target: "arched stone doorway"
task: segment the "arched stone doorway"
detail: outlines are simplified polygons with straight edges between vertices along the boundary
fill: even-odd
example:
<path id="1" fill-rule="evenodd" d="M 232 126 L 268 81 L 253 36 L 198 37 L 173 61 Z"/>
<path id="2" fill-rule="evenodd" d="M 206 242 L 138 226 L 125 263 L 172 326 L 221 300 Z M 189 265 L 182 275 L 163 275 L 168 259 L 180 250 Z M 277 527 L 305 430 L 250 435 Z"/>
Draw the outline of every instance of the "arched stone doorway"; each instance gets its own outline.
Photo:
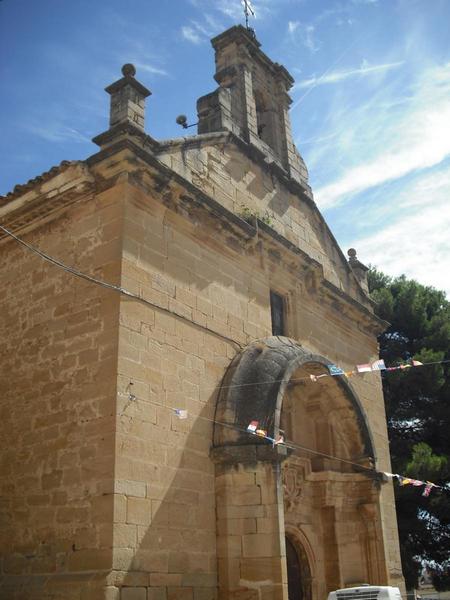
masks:
<path id="1" fill-rule="evenodd" d="M 234 359 L 224 378 L 217 403 L 212 456 L 216 461 L 216 484 L 220 598 L 251 598 L 250 590 L 258 590 L 256 597 L 288 599 L 292 593 L 296 594 L 295 574 L 304 575 L 304 564 L 312 567 L 309 575 L 298 580 L 301 600 L 322 600 L 330 589 L 336 589 L 350 582 L 377 581 L 381 584 L 386 578 L 384 549 L 381 541 L 377 474 L 372 467 L 375 459 L 371 433 L 361 403 L 348 382 L 342 377 L 327 377 L 314 384 L 309 376 L 326 372 L 327 359 L 308 352 L 297 343 L 287 338 L 273 337 L 252 344 Z M 293 449 L 272 445 L 266 440 L 247 434 L 246 427 L 254 419 L 274 438 L 283 429 Z M 298 553 L 301 547 L 309 549 L 306 562 Z M 286 545 L 284 536 L 288 530 L 290 534 Z M 303 539 L 305 544 L 295 544 L 296 539 Z M 292 578 L 288 592 L 289 570 Z M 295 554 L 299 560 L 296 572 Z"/>
<path id="2" fill-rule="evenodd" d="M 307 556 L 302 546 L 295 542 L 294 539 L 286 535 L 285 539 L 286 551 L 286 562 L 288 590 L 288 600 L 311 600 L 311 573 Z"/>

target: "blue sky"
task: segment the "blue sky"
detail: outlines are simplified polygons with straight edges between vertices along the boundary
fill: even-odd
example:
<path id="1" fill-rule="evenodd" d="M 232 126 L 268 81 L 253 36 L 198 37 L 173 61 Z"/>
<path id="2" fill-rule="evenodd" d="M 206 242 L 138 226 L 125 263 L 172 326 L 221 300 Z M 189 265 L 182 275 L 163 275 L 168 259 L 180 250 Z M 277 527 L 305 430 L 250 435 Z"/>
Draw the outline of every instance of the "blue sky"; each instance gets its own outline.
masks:
<path id="1" fill-rule="evenodd" d="M 344 251 L 354 245 L 362 262 L 374 264 L 390 275 L 404 274 L 450 293 L 450 107 L 450 1 L 441 0 L 253 0 L 256 16 L 251 23 L 264 50 L 272 59 L 285 65 L 295 78 L 291 115 L 295 140 L 307 164 L 315 198 Z M 186 113 L 191 123 L 196 121 L 195 104 L 197 97 L 214 90 L 214 55 L 208 39 L 244 19 L 240 0 L 32 0 L 0 0 L 0 133 L 0 195 L 65 159 L 82 159 L 97 151 L 90 139 L 107 128 L 109 98 L 102 88 L 120 77 L 120 66 L 127 61 L 137 66 L 137 78 L 153 91 L 147 105 L 146 130 L 156 139 L 181 136 L 174 118 L 180 113 Z"/>

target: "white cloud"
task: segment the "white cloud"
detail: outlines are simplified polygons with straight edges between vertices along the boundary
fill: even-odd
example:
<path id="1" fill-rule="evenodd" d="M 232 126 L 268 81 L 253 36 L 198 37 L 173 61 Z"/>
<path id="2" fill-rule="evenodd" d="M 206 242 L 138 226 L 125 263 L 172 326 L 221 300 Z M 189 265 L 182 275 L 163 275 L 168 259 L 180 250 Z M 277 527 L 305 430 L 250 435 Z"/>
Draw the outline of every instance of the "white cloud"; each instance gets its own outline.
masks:
<path id="1" fill-rule="evenodd" d="M 145 72 L 146 72 L 157 75 L 167 76 L 169 74 L 163 69 L 159 68 L 147 63 L 144 63 L 136 61 L 135 60 L 134 64 L 136 68 Z"/>
<path id="2" fill-rule="evenodd" d="M 336 138 L 339 134 L 339 132 L 331 132 L 330 134 L 323 136 L 318 136 L 303 140 L 300 141 L 299 145 L 318 144 L 325 142 L 327 142 L 332 139 L 336 139 Z"/>
<path id="3" fill-rule="evenodd" d="M 300 81 L 293 87 L 301 89 L 325 84 L 338 83 L 347 79 L 359 76 L 361 77 L 397 68 L 404 64 L 402 60 L 397 62 L 388 63 L 371 66 L 364 62 L 358 69 L 346 70 L 336 70 L 325 74 L 319 77 L 314 77 Z"/>
<path id="4" fill-rule="evenodd" d="M 320 45 L 316 39 L 316 30 L 315 26 L 311 23 L 303 23 L 299 21 L 288 21 L 288 32 L 294 39 L 298 39 L 307 49 L 314 53 L 319 49 Z"/>
<path id="5" fill-rule="evenodd" d="M 318 51 L 320 45 L 315 38 L 315 27 L 311 24 L 306 26 L 303 33 L 303 42 L 306 48 L 308 48 L 312 52 Z"/>
<path id="6" fill-rule="evenodd" d="M 220 23 L 211 15 L 206 13 L 202 15 L 204 23 L 194 19 L 191 19 L 190 24 L 182 27 L 181 30 L 182 36 L 188 41 L 195 44 L 199 44 L 203 41 L 207 40 L 214 36 L 221 28 Z"/>
<path id="7" fill-rule="evenodd" d="M 215 11 L 235 24 L 239 23 L 243 24 L 245 20 L 243 2 L 240 0 L 214 0 L 214 3 L 209 0 L 189 0 L 190 4 L 198 10 L 202 12 L 202 17 L 218 32 L 224 29 L 224 26 L 217 21 L 213 15 L 205 15 L 204 11 Z M 250 4 L 255 14 L 249 14 L 249 27 L 255 21 L 263 21 L 280 9 L 280 5 L 292 0 L 251 0 Z"/>
<path id="8" fill-rule="evenodd" d="M 76 129 L 63 124 L 63 123 L 53 121 L 48 123 L 29 123 L 25 125 L 25 129 L 34 135 L 50 142 L 56 143 L 68 141 L 78 143 L 88 143 L 91 141 L 89 136 L 86 135 Z"/>
<path id="9" fill-rule="evenodd" d="M 229 0 L 218 0 L 216 7 L 219 12 L 233 20 L 242 20 L 244 15 L 242 7 L 240 1 L 238 0 L 234 2 Z"/>
<path id="10" fill-rule="evenodd" d="M 217 20 L 214 16 L 207 13 L 203 13 L 204 18 L 209 27 L 216 32 L 221 32 L 224 28 L 224 27 L 221 22 Z"/>
<path id="11" fill-rule="evenodd" d="M 401 113 L 386 109 L 380 110 L 378 117 L 372 99 L 368 104 L 349 116 L 347 125 L 350 129 L 340 142 L 346 153 L 353 151 L 353 159 L 357 164 L 348 168 L 338 178 L 316 190 L 316 197 L 321 209 L 328 208 L 348 201 L 355 194 L 400 178 L 417 170 L 425 169 L 441 163 L 450 153 L 450 65 L 430 68 L 418 78 L 411 91 L 409 102 L 403 108 Z M 372 139 L 378 139 L 375 150 L 354 141 L 352 126 L 354 131 L 372 129 Z M 367 156 L 371 152 L 372 156 L 363 163 L 356 154 Z"/>
<path id="12" fill-rule="evenodd" d="M 188 26 L 182 26 L 181 31 L 183 38 L 192 43 L 196 44 L 200 44 L 202 40 L 198 32 L 194 27 Z"/>
<path id="13" fill-rule="evenodd" d="M 288 24 L 288 32 L 291 34 L 293 34 L 298 28 L 300 24 L 300 22 L 298 21 L 289 21 Z"/>
<path id="14" fill-rule="evenodd" d="M 402 192 L 398 198 L 392 199 L 400 210 L 395 218 L 391 217 L 391 221 L 380 230 L 352 242 L 358 251 L 358 255 L 363 262 L 370 262 L 389 275 L 396 276 L 403 274 L 425 285 L 431 285 L 446 292 L 450 299 L 450 271 L 447 267 L 450 256 L 450 238 L 448 234 L 450 227 L 450 211 L 448 207 L 448 199 L 450 195 L 450 166 L 447 165 L 441 172 L 430 174 L 411 182 Z M 376 210 L 376 206 L 370 210 Z"/>

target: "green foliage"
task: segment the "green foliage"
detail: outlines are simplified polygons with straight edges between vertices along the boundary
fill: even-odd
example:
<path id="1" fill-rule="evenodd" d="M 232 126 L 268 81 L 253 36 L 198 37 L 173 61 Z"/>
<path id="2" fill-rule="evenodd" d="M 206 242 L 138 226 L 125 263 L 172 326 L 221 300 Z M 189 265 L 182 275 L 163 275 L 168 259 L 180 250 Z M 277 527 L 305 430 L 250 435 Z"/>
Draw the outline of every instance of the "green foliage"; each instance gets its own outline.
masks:
<path id="1" fill-rule="evenodd" d="M 251 209 L 247 206 L 241 203 L 240 208 L 240 216 L 245 220 L 251 222 L 255 221 L 257 219 L 269 226 L 273 225 L 274 218 L 274 214 L 267 210 L 262 213 L 255 209 Z"/>
<path id="2" fill-rule="evenodd" d="M 381 356 L 388 365 L 402 364 L 412 358 L 433 365 L 385 373 L 383 380 L 393 471 L 422 480 L 429 480 L 444 486 L 450 479 L 450 364 L 440 362 L 450 360 L 450 305 L 443 292 L 422 285 L 405 277 L 391 278 L 373 268 L 369 272 L 369 289 L 376 304 L 376 313 L 391 325 L 379 338 Z M 440 589 L 449 589 L 450 582 L 450 493 L 434 490 L 428 498 L 421 497 L 421 488 L 396 487 L 396 501 L 403 569 L 408 588 L 416 587 L 421 567 L 425 562 L 433 572 L 433 582 Z"/>
<path id="3" fill-rule="evenodd" d="M 433 454 L 432 448 L 428 444 L 421 442 L 413 446 L 411 460 L 407 463 L 406 468 L 407 473 L 417 479 L 439 478 L 443 475 L 448 462 L 447 456 L 440 456 Z"/>

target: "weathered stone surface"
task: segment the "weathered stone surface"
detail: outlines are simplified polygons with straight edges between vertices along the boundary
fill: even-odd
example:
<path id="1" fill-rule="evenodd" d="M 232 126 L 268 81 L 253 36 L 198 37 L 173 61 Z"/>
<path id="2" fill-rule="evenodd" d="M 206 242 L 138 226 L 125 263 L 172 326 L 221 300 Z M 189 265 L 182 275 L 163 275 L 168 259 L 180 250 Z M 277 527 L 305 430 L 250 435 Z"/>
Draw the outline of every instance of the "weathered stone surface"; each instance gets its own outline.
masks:
<path id="1" fill-rule="evenodd" d="M 130 122 L 129 106 L 115 116 L 125 120 L 97 138 L 103 149 L 84 163 L 66 164 L 19 189 L 0 206 L 1 220 L 27 242 L 85 274 L 110 284 L 105 287 L 64 271 L 9 239 L 1 239 L 0 294 L 0 379 L 2 403 L 2 553 L 4 557 L 0 594 L 12 600 L 97 600 L 193 600 L 287 598 L 286 536 L 295 548 L 308 584 L 304 600 L 321 600 L 329 589 L 357 581 L 398 584 L 400 568 L 392 485 L 378 486 L 369 457 L 377 459 L 377 469 L 390 470 L 387 433 L 379 375 L 364 375 L 347 382 L 334 378 L 311 381 L 331 361 L 345 368 L 377 358 L 376 334 L 383 325 L 373 314 L 371 304 L 316 209 L 291 138 L 286 115 L 289 75 L 261 52 L 255 39 L 247 41 L 252 53 L 241 56 L 248 34 L 235 28 L 213 42 L 218 50 L 218 82 L 238 82 L 248 101 L 246 117 L 224 88 L 198 105 L 212 132 L 219 114 L 224 131 L 158 145 Z M 283 110 L 269 140 L 258 136 L 258 103 L 274 94 Z M 285 297 L 286 337 L 272 337 L 270 290 Z M 247 434 L 246 427 L 255 418 L 274 436 L 282 429 L 293 449 Z M 247 139 L 239 138 L 244 117 L 248 126 Z M 187 410 L 187 419 L 180 419 L 174 409 Z"/>

